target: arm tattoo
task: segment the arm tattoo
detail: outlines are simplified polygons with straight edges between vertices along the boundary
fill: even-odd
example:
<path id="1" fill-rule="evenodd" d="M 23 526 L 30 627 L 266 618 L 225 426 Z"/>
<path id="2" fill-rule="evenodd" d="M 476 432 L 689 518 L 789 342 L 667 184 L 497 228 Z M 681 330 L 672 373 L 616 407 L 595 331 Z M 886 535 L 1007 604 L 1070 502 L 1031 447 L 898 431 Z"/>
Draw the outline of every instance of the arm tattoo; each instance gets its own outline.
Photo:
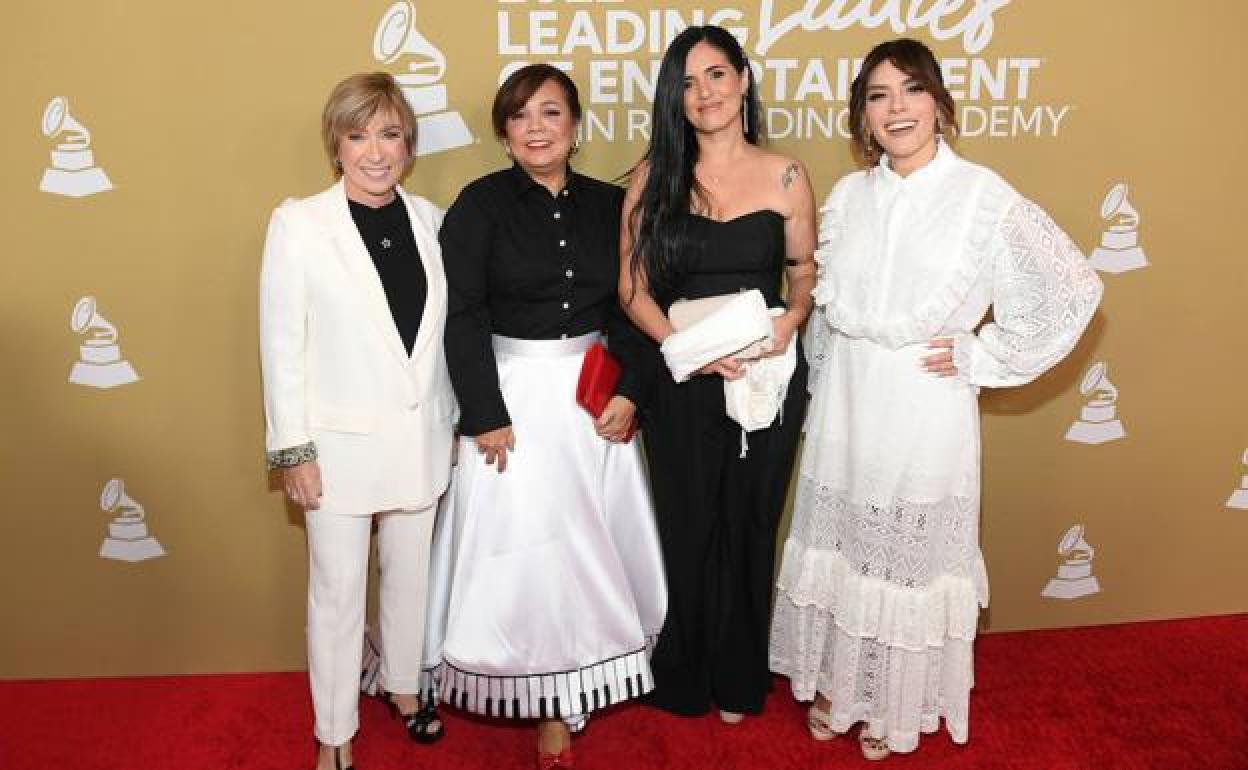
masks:
<path id="1" fill-rule="evenodd" d="M 781 181 L 783 189 L 788 189 L 800 174 L 800 167 L 797 162 L 793 162 L 783 172 Z"/>

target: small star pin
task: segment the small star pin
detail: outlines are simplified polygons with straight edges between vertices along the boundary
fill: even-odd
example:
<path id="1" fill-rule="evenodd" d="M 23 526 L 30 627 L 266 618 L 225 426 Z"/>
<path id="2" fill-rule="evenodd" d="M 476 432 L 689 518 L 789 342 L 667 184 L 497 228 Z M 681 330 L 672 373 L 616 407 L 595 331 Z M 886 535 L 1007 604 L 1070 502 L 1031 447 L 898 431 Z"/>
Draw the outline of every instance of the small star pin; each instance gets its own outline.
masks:
<path id="1" fill-rule="evenodd" d="M 389 249 L 391 245 L 391 241 L 387 238 L 383 238 L 381 242 L 381 246 L 385 249 Z"/>

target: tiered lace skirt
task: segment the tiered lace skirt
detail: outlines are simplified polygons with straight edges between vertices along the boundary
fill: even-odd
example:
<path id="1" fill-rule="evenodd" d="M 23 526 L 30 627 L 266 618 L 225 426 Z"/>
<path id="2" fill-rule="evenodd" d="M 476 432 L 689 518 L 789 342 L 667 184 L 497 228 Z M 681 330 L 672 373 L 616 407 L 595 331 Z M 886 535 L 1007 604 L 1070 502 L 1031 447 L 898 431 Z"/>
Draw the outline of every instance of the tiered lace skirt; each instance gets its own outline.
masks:
<path id="1" fill-rule="evenodd" d="M 811 367 L 817 369 L 791 529 L 785 544 L 771 632 L 770 666 L 789 677 L 798 700 L 811 700 L 818 691 L 831 700 L 833 726 L 841 731 L 860 721 L 897 752 L 913 751 L 921 733 L 935 732 L 942 717 L 954 742 L 967 741 L 969 691 L 973 684 L 972 646 L 980 607 L 988 603 L 987 581 L 978 544 L 979 488 L 979 419 L 975 389 L 956 378 L 938 378 L 922 371 L 919 359 L 932 353 L 922 344 L 891 350 L 872 342 L 833 333 Z M 818 313 L 811 323 L 824 323 Z"/>

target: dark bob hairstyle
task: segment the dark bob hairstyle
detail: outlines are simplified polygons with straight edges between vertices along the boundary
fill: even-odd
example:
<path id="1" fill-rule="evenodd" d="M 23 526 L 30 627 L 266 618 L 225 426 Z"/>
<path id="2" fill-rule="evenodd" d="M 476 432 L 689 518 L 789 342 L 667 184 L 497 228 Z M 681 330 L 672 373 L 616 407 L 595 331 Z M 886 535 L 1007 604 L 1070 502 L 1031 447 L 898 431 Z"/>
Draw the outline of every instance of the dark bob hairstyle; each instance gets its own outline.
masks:
<path id="1" fill-rule="evenodd" d="M 506 135 L 506 126 L 508 118 L 520 110 L 547 81 L 554 81 L 561 87 L 574 121 L 578 123 L 583 115 L 577 86 L 565 72 L 549 64 L 541 63 L 524 66 L 512 73 L 503 83 L 496 94 L 491 111 L 492 125 L 496 138 L 503 139 Z"/>

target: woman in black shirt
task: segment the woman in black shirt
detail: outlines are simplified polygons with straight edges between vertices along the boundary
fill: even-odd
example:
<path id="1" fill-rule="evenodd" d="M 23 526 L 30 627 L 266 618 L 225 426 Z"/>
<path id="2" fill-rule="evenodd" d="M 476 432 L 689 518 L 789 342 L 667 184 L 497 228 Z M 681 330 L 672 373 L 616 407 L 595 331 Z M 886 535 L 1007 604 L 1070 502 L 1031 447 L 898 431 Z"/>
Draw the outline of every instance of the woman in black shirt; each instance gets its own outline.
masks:
<path id="1" fill-rule="evenodd" d="M 646 343 L 621 313 L 617 300 L 619 188 L 572 172 L 568 165 L 581 113 L 576 88 L 566 74 L 547 64 L 518 69 L 500 88 L 493 107 L 494 129 L 515 164 L 470 183 L 448 211 L 440 236 L 450 291 L 446 344 L 451 379 L 461 407 L 459 459 L 448 509 L 454 527 L 453 548 L 434 557 L 451 575 L 440 685 L 442 697 L 453 705 L 482 715 L 539 719 L 539 763 L 544 767 L 571 766 L 570 735 L 594 709 L 646 693 L 652 686 L 645 647 L 661 627 L 667 597 L 651 506 L 636 443 L 630 439 L 637 406 L 647 390 L 639 360 Z M 575 404 L 575 389 L 584 354 L 605 330 L 624 371 L 614 396 L 597 421 Z"/>

